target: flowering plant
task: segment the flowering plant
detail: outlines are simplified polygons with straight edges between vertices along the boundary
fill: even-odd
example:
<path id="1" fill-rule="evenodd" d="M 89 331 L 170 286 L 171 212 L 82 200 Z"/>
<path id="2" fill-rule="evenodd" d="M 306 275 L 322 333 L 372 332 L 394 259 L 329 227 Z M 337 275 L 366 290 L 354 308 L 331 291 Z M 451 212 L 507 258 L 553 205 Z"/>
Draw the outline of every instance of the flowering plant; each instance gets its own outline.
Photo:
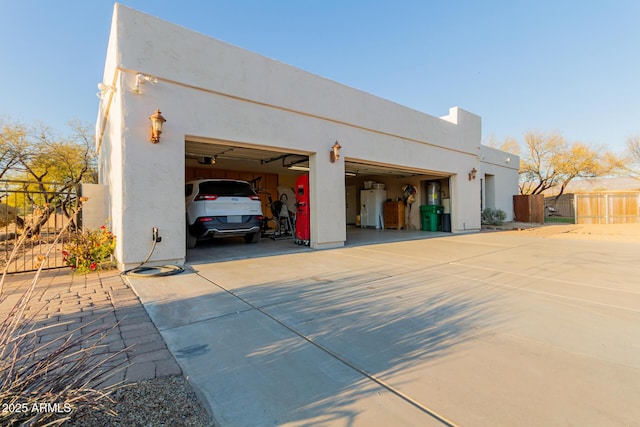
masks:
<path id="1" fill-rule="evenodd" d="M 101 269 L 107 266 L 112 266 L 111 257 L 114 251 L 116 243 L 116 237 L 102 225 L 99 230 L 92 230 L 74 233 L 69 242 L 64 245 L 62 254 L 64 262 L 69 266 L 77 273 L 85 273 Z"/>

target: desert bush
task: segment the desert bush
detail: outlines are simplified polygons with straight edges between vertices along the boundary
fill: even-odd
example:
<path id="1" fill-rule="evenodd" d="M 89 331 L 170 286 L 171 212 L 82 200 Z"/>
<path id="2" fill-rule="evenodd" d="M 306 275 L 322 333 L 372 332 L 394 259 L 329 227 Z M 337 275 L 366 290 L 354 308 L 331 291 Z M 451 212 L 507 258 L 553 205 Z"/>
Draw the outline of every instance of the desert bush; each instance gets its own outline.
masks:
<path id="1" fill-rule="evenodd" d="M 116 242 L 115 236 L 103 226 L 98 230 L 80 231 L 73 233 L 68 243 L 64 245 L 63 252 L 64 262 L 69 266 L 77 273 L 85 273 L 114 266 L 111 258 L 115 248 Z"/>
<path id="2" fill-rule="evenodd" d="M 482 222 L 486 224 L 497 225 L 502 225 L 506 218 L 506 214 L 503 210 L 499 209 L 485 208 L 482 213 Z"/>

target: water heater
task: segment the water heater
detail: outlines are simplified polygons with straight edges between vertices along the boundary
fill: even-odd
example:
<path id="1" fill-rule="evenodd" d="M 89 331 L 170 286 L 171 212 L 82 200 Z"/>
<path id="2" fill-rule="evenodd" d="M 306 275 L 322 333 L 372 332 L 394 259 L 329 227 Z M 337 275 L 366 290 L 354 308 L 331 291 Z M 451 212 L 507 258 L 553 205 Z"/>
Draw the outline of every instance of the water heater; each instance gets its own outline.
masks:
<path id="1" fill-rule="evenodd" d="M 427 205 L 441 205 L 440 196 L 440 184 L 437 182 L 427 182 Z"/>

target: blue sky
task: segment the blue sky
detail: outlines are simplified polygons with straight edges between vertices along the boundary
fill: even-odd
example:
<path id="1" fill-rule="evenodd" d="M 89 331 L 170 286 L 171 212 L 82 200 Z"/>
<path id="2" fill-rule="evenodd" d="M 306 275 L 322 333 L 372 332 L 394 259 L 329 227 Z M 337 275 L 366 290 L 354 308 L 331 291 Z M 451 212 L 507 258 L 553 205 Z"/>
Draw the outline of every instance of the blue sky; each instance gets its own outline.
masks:
<path id="1" fill-rule="evenodd" d="M 269 1 L 247 0 L 155 1 L 132 0 L 121 3 L 157 17 L 434 116 L 443 116 L 455 105 L 482 116 L 483 140 L 513 137 L 520 141 L 527 130 L 560 131 L 567 140 L 603 145 L 612 150 L 622 151 L 626 137 L 640 133 L 640 0 L 587 1 L 532 1 L 327 0 Z M 76 118 L 93 127 L 98 109 L 97 83 L 101 81 L 114 2 L 101 0 L 0 0 L 0 115 L 29 124 L 40 122 L 66 133 L 68 121 Z"/>

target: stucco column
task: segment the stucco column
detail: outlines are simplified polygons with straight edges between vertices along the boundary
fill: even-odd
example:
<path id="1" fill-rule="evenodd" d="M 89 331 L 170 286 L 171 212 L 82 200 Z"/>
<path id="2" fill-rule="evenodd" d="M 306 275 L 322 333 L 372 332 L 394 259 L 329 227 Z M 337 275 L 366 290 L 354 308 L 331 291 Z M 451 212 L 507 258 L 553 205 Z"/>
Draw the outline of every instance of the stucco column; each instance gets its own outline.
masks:
<path id="1" fill-rule="evenodd" d="M 310 195 L 311 247 L 317 249 L 343 247 L 346 240 L 346 213 L 345 190 L 345 168 L 343 155 L 332 164 L 329 154 L 331 144 L 327 143 L 327 151 L 314 154 L 309 156 L 310 172 Z"/>
<path id="2" fill-rule="evenodd" d="M 125 128 L 120 141 L 122 153 L 123 167 L 121 228 L 124 238 L 118 242 L 121 268 L 129 268 L 143 261 L 149 253 L 153 244 L 152 229 L 157 226 L 162 241 L 156 244 L 150 260 L 151 265 L 161 263 L 183 263 L 185 256 L 184 178 L 184 131 L 181 127 L 180 113 L 170 105 L 162 108 L 162 113 L 167 119 L 159 143 L 149 142 L 150 121 L 148 116 L 154 112 L 154 107 L 135 105 L 136 100 L 140 103 L 148 102 L 146 98 L 135 98 L 130 102 L 135 108 L 128 109 L 129 126 Z"/>

